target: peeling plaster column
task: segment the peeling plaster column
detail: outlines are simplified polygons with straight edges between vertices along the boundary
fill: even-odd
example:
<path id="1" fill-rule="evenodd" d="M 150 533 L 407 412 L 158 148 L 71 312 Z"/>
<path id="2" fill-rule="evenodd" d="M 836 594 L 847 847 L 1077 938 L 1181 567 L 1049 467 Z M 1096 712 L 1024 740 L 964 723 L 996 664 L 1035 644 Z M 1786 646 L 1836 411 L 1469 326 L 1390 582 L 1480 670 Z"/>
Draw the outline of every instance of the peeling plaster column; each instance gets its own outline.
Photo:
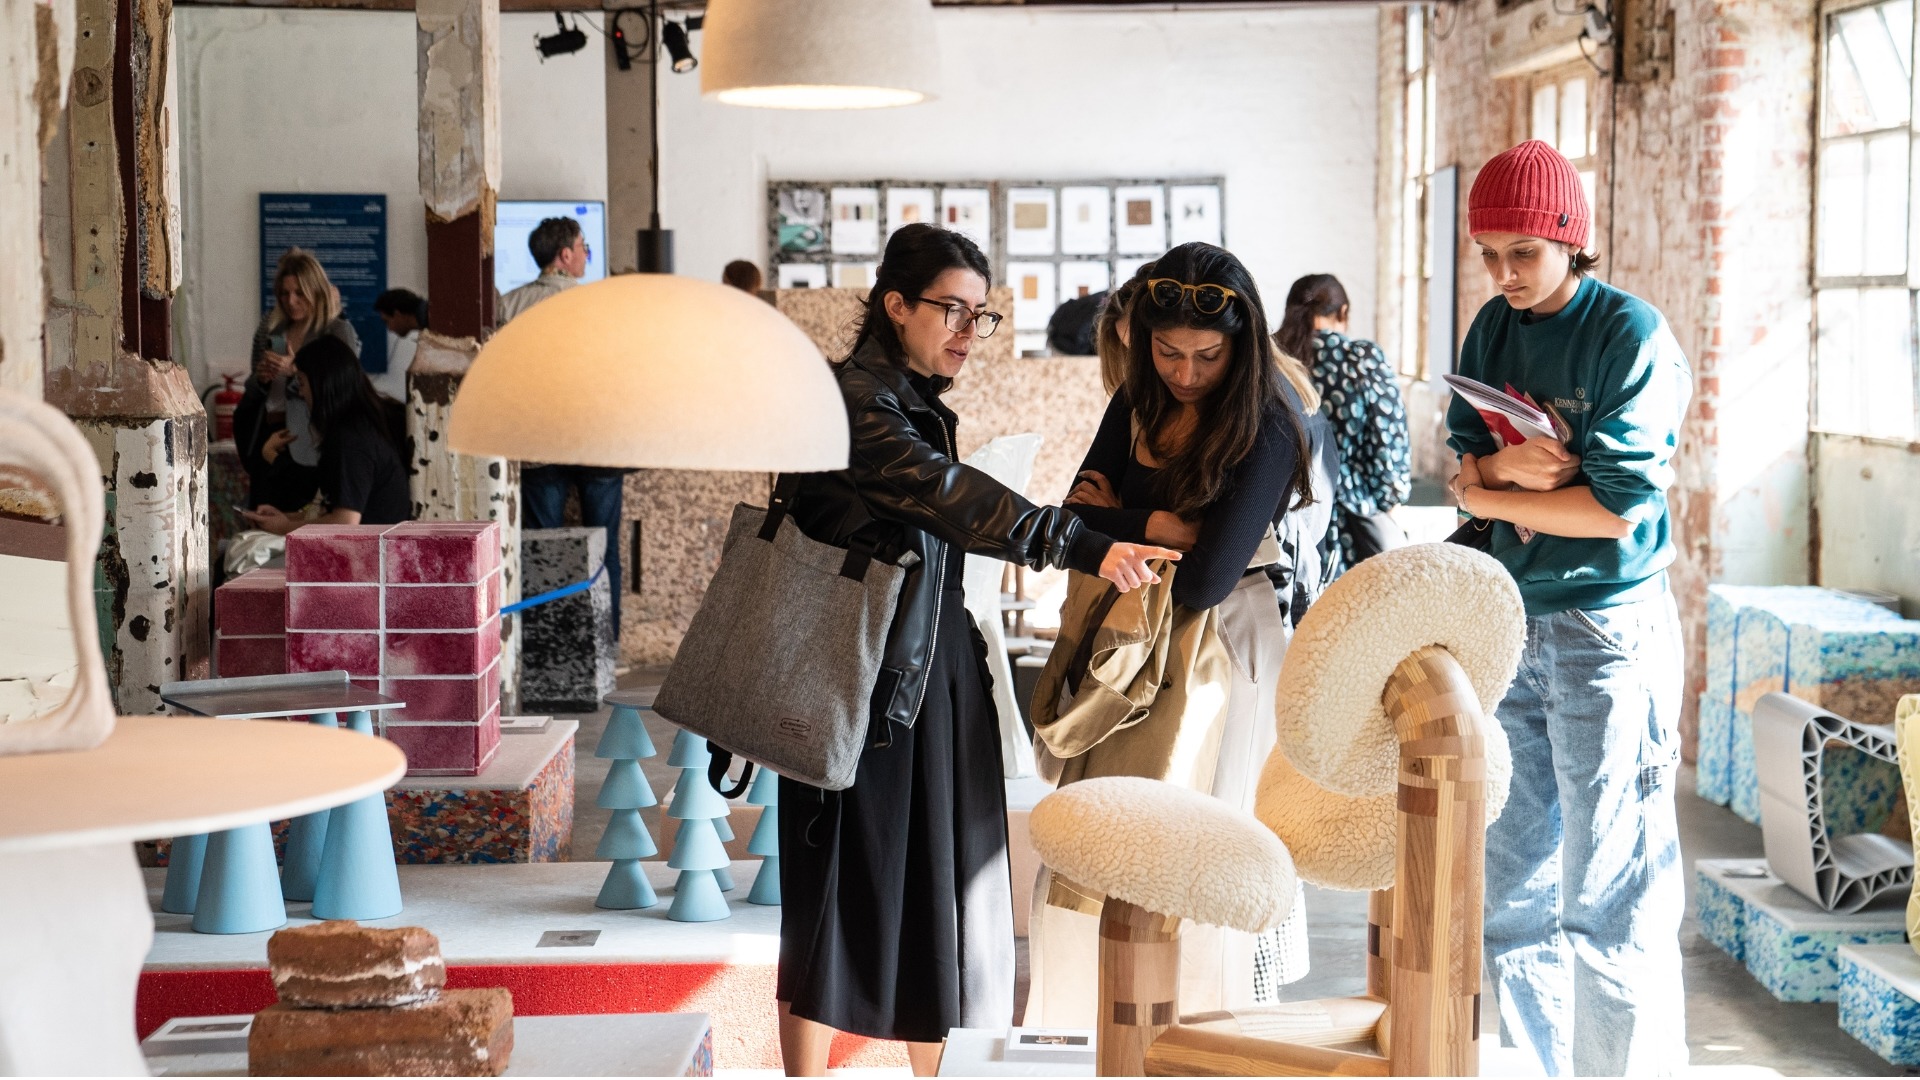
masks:
<path id="1" fill-rule="evenodd" d="M 45 312 L 42 275 L 41 198 L 43 152 L 55 136 L 73 62 L 75 16 L 73 0 L 0 0 L 0 386 L 38 398 L 43 394 L 45 352 L 43 330 Z"/>
<path id="2" fill-rule="evenodd" d="M 77 0 L 78 38 L 65 136 L 50 149 L 43 224 L 49 289 L 47 400 L 72 416 L 99 458 L 107 509 L 106 529 L 95 572 L 103 651 L 118 712 L 136 714 L 159 711 L 158 687 L 164 681 L 205 676 L 208 669 L 209 552 L 206 495 L 207 419 L 185 367 L 171 360 L 171 298 L 179 282 L 176 147 L 172 141 L 171 0 Z"/>
<path id="3" fill-rule="evenodd" d="M 499 0 L 420 0 L 416 5 L 418 54 L 419 178 L 426 209 L 429 297 L 435 329 L 423 334 L 407 375 L 411 486 L 416 518 L 427 520 L 496 520 L 501 523 L 504 602 L 513 603 L 521 594 L 518 462 L 450 453 L 444 437 L 452 402 L 493 321 L 493 232 L 500 159 L 498 50 Z M 502 711 L 518 709 L 519 619 L 502 619 Z"/>

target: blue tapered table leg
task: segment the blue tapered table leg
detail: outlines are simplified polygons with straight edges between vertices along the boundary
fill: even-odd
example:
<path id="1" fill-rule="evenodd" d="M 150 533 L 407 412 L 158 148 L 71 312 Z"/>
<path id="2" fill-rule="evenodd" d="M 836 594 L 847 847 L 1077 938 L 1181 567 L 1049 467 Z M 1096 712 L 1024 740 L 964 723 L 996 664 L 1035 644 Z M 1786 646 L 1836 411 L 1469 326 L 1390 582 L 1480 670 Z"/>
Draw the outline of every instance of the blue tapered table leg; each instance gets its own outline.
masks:
<path id="1" fill-rule="evenodd" d="M 332 810 L 327 810 L 295 818 L 290 826 L 281 878 L 283 897 L 289 901 L 312 901 L 323 854 L 326 833 Z M 339 727 L 337 715 L 331 712 L 313 714 L 310 719 L 314 725 L 329 727 Z"/>
<path id="2" fill-rule="evenodd" d="M 317 919 L 374 920 L 398 915 L 403 907 L 398 883 L 396 863 L 384 795 L 377 793 L 331 810 L 311 913 Z M 371 714 L 365 710 L 348 713 L 346 726 L 371 737 L 373 732 Z"/>
<path id="3" fill-rule="evenodd" d="M 280 888 L 270 823 L 262 822 L 208 835 L 192 925 L 195 932 L 215 934 L 244 934 L 274 929 L 287 923 L 286 912 Z"/>
<path id="4" fill-rule="evenodd" d="M 179 914 L 190 914 L 194 912 L 201 880 L 207 837 L 205 833 L 174 838 L 170 848 L 169 861 L 161 907 L 162 911 Z"/>

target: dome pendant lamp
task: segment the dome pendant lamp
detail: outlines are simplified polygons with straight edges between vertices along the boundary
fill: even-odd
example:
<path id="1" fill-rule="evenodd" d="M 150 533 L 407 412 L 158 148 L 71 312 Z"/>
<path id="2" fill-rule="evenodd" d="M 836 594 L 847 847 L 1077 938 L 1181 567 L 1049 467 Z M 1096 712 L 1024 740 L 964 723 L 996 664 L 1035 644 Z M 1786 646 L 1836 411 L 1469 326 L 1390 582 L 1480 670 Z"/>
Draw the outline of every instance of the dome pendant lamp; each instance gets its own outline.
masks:
<path id="1" fill-rule="evenodd" d="M 709 0 L 705 17 L 701 70 L 703 97 L 728 104 L 785 109 L 859 109 L 909 105 L 932 99 L 940 70 L 931 0 Z"/>

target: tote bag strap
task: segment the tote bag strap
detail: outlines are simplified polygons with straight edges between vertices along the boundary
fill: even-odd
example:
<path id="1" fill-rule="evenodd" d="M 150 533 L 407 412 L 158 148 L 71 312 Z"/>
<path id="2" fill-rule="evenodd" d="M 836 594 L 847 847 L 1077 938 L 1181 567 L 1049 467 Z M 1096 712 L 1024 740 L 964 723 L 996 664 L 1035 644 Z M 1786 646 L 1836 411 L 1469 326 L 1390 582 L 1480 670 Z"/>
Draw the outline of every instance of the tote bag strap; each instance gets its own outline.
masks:
<path id="1" fill-rule="evenodd" d="M 798 492 L 800 474 L 777 474 L 768 509 L 757 537 L 763 541 L 772 542 L 777 535 L 780 524 L 791 514 L 793 501 Z M 861 539 L 857 535 L 849 541 L 847 552 L 839 572 L 840 576 L 856 582 L 863 581 L 869 566 L 874 557 L 874 547 L 871 541 Z"/>
<path id="2" fill-rule="evenodd" d="M 736 784 L 729 788 L 726 783 L 733 756 L 731 752 L 709 744 L 711 755 L 707 771 L 708 782 L 726 799 L 730 800 L 743 794 L 749 786 L 756 766 L 750 761 L 745 761 L 742 772 Z"/>

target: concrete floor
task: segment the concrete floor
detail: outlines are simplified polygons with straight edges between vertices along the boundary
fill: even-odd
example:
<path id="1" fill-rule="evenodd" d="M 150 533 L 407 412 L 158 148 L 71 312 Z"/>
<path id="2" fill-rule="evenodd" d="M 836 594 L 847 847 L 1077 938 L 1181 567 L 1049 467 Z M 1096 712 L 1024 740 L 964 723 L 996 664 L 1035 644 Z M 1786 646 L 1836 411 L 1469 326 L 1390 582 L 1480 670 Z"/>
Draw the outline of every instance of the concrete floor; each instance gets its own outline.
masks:
<path id="1" fill-rule="evenodd" d="M 1717 1073 L 1774 1073 L 1796 1076 L 1881 1076 L 1920 1075 L 1920 1070 L 1891 1066 L 1838 1028 L 1837 1005 L 1777 1002 L 1742 966 L 1702 937 L 1693 914 L 1693 874 L 1688 870 L 1688 915 L 1680 933 L 1685 969 L 1689 1047 L 1694 1067 Z M 1365 895 L 1307 887 L 1312 973 L 1285 989 L 1289 1000 L 1354 995 L 1364 991 Z M 1760 831 L 1727 810 L 1695 797 L 1692 770 L 1684 768 L 1679 780 L 1678 813 L 1685 859 L 1760 857 L 1763 853 Z M 591 757 L 608 713 L 569 715 L 579 721 L 574 848 L 577 858 L 589 858 L 609 816 L 591 804 L 607 772 L 607 764 Z M 664 763 L 673 729 L 659 721 L 652 733 L 662 754 L 642 764 L 656 792 L 665 793 L 675 775 Z M 638 668 L 619 680 L 623 689 L 656 686 L 663 672 Z M 1017 941 L 1019 977 L 1016 996 L 1023 1003 L 1026 991 L 1026 942 Z M 1494 1009 L 1487 1008 L 1487 1032 L 1496 1031 Z"/>

